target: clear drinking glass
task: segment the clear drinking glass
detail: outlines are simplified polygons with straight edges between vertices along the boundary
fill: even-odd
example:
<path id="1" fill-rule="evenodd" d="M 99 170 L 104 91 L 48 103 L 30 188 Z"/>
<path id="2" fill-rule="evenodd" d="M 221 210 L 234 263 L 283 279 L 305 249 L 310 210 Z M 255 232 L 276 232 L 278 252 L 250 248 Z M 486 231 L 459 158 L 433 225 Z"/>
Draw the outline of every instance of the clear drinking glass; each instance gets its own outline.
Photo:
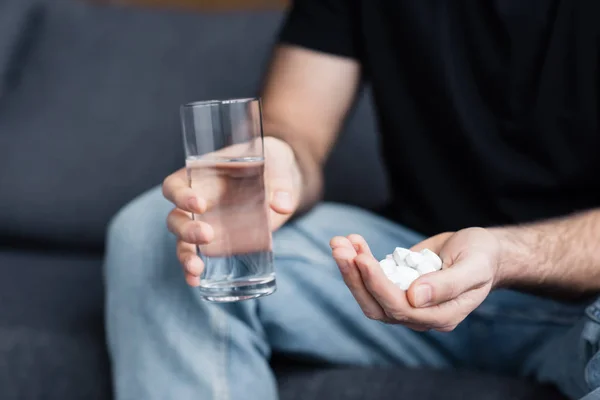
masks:
<path id="1" fill-rule="evenodd" d="M 219 100 L 189 103 L 181 107 L 186 165 L 190 187 L 196 191 L 199 197 L 207 201 L 206 213 L 192 215 L 194 219 L 206 222 L 212 226 L 215 239 L 207 245 L 198 245 L 198 252 L 205 264 L 199 289 L 202 297 L 210 301 L 227 302 L 255 298 L 273 293 L 276 288 L 272 249 L 272 237 L 269 225 L 268 207 L 264 177 L 265 162 L 264 157 L 261 106 L 260 100 L 256 98 L 249 99 Z"/>

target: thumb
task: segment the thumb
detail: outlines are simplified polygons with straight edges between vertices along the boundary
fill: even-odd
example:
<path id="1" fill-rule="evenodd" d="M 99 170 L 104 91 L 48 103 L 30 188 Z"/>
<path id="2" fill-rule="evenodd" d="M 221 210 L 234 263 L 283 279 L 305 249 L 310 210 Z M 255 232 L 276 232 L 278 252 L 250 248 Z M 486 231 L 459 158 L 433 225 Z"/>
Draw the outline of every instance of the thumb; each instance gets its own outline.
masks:
<path id="1" fill-rule="evenodd" d="M 409 289 L 407 295 L 409 302 L 415 307 L 428 307 L 441 304 L 456 298 L 466 292 L 484 286 L 490 279 L 490 275 L 486 266 L 486 261 L 483 257 L 475 256 L 468 256 L 458 260 L 447 268 L 434 272 L 423 275 L 417 279 Z"/>
<path id="2" fill-rule="evenodd" d="M 297 208 L 298 200 L 294 194 L 293 185 L 290 178 L 275 176 L 266 179 L 269 193 L 268 197 L 269 205 L 271 210 L 270 215 L 270 221 L 271 229 L 275 230 L 282 226 L 291 216 Z"/>
<path id="3" fill-rule="evenodd" d="M 290 214 L 294 212 L 295 208 L 295 203 L 292 192 L 289 188 L 286 188 L 282 185 L 278 185 L 270 190 L 270 205 L 273 211 L 280 214 Z"/>
<path id="4" fill-rule="evenodd" d="M 287 215 L 291 214 L 296 210 L 299 200 L 298 191 L 301 178 L 299 169 L 293 152 L 290 147 L 282 142 L 277 141 L 273 143 L 268 143 L 271 145 L 268 149 L 266 161 L 265 179 L 269 195 L 268 196 L 270 206 L 273 211 L 279 214 Z"/>

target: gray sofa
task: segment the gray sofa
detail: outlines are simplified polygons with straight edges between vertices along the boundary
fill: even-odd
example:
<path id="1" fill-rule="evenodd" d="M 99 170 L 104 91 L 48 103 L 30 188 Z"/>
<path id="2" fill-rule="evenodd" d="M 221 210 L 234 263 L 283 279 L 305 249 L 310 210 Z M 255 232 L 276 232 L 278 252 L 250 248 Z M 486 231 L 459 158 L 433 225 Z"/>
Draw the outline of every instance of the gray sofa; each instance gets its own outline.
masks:
<path id="1" fill-rule="evenodd" d="M 113 214 L 136 195 L 160 183 L 166 174 L 184 165 L 178 117 L 178 104 L 194 100 L 255 95 L 282 16 L 275 13 L 242 13 L 199 15 L 94 6 L 65 0 L 0 0 L 0 399 L 111 399 L 110 366 L 104 341 L 102 258 L 106 225 Z M 279 378 L 282 399 L 530 399 L 561 399 L 554 390 L 519 380 L 472 371 L 361 370 L 346 366 L 311 365 L 279 356 L 272 360 Z M 384 174 L 378 161 L 376 136 L 368 94 L 363 95 L 327 167 L 327 198 L 376 209 L 387 197 Z"/>

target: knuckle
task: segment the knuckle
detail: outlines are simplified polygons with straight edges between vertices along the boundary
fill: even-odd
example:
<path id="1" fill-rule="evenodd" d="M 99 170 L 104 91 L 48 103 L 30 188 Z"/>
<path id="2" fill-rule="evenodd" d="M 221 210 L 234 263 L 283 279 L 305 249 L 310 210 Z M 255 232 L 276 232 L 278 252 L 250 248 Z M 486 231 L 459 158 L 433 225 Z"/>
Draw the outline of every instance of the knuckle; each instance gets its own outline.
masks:
<path id="1" fill-rule="evenodd" d="M 187 225 L 183 228 L 184 234 L 181 236 L 185 243 L 194 244 L 199 242 L 199 239 L 195 229 L 192 225 L 193 224 L 184 224 Z"/>
<path id="2" fill-rule="evenodd" d="M 367 267 L 364 263 L 358 262 L 357 263 L 358 273 L 362 282 L 370 288 L 373 284 L 373 275 L 371 269 Z"/>
<path id="3" fill-rule="evenodd" d="M 448 301 L 452 301 L 459 295 L 457 286 L 453 283 L 447 283 L 439 289 L 437 296 L 434 290 L 433 299 L 438 304 Z"/>
<path id="4" fill-rule="evenodd" d="M 352 293 L 355 293 L 359 291 L 360 286 L 357 282 L 357 277 L 355 276 L 351 273 L 347 271 L 342 272 L 344 275 L 344 280 L 347 286 Z"/>
<path id="5" fill-rule="evenodd" d="M 193 255 L 189 253 L 185 252 L 187 253 L 180 254 L 179 259 L 181 263 L 186 270 L 189 270 L 190 268 L 190 263 L 191 265 Z"/>
<path id="6" fill-rule="evenodd" d="M 175 232 L 176 224 L 176 209 L 172 209 L 167 216 L 167 226 L 168 230 L 174 234 L 177 232 Z"/>
<path id="7" fill-rule="evenodd" d="M 180 240 L 185 243 L 192 244 L 194 243 L 194 235 L 193 231 L 187 222 L 183 222 L 178 220 L 173 222 L 173 234 Z"/>
<path id="8" fill-rule="evenodd" d="M 191 272 L 194 270 L 193 265 L 194 255 L 192 254 L 185 254 L 182 258 L 181 264 L 186 271 Z"/>
<path id="9" fill-rule="evenodd" d="M 351 281 L 347 284 L 351 292 L 355 295 L 360 295 L 360 293 L 364 291 L 359 285 Z"/>
<path id="10" fill-rule="evenodd" d="M 165 177 L 162 182 L 162 193 L 164 197 L 167 197 L 170 184 L 172 180 L 172 176 L 170 175 L 166 177 Z"/>

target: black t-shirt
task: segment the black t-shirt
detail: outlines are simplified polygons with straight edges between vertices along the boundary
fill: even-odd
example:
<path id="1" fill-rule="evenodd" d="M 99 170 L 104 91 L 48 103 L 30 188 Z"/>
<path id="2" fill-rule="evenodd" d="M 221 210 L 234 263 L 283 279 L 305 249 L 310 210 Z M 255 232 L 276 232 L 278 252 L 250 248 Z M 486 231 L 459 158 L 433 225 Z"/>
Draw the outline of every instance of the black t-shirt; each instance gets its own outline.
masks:
<path id="1" fill-rule="evenodd" d="M 467 227 L 517 223 L 566 214 L 600 205 L 600 136 L 598 130 L 599 91 L 600 83 L 598 35 L 600 1 L 553 0 L 297 0 L 281 33 L 281 41 L 316 50 L 357 59 L 361 64 L 365 80 L 372 86 L 382 140 L 382 153 L 390 176 L 393 198 L 390 210 L 392 218 L 422 233 L 430 234 Z"/>

